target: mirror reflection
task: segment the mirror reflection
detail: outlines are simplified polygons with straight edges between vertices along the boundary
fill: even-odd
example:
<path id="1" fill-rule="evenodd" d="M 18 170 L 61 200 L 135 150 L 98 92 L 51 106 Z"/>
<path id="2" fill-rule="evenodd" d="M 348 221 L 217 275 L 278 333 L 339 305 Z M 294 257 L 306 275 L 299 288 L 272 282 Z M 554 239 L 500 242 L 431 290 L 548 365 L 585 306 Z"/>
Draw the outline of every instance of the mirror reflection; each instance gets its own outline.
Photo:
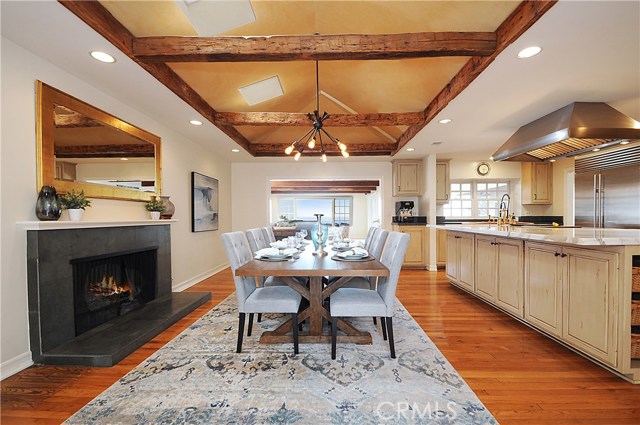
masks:
<path id="1" fill-rule="evenodd" d="M 54 135 L 55 179 L 60 180 L 98 184 L 150 192 L 155 192 L 155 168 L 154 145 L 124 132 L 105 125 L 63 105 L 54 104 Z"/>
<path id="2" fill-rule="evenodd" d="M 145 201 L 161 193 L 161 161 L 160 138 L 54 88 L 37 81 L 38 112 L 38 189 L 44 185 L 54 186 L 61 194 L 73 189 L 84 190 L 88 197 Z"/>

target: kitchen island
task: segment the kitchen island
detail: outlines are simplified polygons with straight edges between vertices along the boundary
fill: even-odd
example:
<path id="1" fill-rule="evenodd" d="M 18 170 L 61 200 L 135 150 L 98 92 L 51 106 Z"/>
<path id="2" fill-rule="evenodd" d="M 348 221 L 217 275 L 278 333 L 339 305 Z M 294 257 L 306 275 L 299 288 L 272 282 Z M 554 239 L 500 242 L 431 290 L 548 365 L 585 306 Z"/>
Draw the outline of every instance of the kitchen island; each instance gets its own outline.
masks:
<path id="1" fill-rule="evenodd" d="M 632 358 L 631 349 L 632 341 L 639 341 L 631 335 L 640 333 L 640 328 L 631 324 L 632 298 L 632 273 L 640 268 L 640 230 L 518 226 L 487 224 L 429 225 L 447 232 L 447 278 L 455 285 L 634 383 L 640 383 L 640 358 Z"/>

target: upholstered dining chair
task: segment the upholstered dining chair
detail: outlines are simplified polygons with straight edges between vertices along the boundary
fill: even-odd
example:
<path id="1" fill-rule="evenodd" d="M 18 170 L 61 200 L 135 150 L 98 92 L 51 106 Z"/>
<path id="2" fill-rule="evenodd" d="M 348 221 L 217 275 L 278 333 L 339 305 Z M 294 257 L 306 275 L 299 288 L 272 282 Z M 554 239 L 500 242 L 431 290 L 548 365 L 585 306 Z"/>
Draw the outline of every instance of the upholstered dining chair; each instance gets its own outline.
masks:
<path id="1" fill-rule="evenodd" d="M 367 235 L 364 242 L 364 249 L 369 250 L 373 236 L 377 228 L 378 227 L 370 227 L 367 234 Z"/>
<path id="2" fill-rule="evenodd" d="M 258 250 L 270 247 L 270 244 L 265 233 L 262 228 L 254 228 L 246 230 L 246 234 L 249 244 L 251 250 L 254 254 Z"/>
<path id="3" fill-rule="evenodd" d="M 332 334 L 332 346 L 331 351 L 332 359 L 336 359 L 337 331 L 337 324 L 338 318 L 349 317 L 380 317 L 384 340 L 388 338 L 391 358 L 395 358 L 395 348 L 393 336 L 392 318 L 395 300 L 395 295 L 400 271 L 410 238 L 408 234 L 397 232 L 391 232 L 386 240 L 380 261 L 389 269 L 389 276 L 380 279 L 376 290 L 352 288 L 338 288 L 330 297 L 330 307 Z"/>
<path id="4" fill-rule="evenodd" d="M 241 353 L 245 321 L 245 316 L 249 312 L 249 319 L 247 336 L 251 336 L 254 313 L 282 313 L 291 315 L 294 349 L 294 353 L 298 355 L 298 312 L 302 296 L 289 286 L 274 286 L 256 287 L 255 280 L 251 277 L 235 276 L 236 270 L 253 259 L 253 255 L 246 236 L 241 232 L 232 232 L 221 235 L 223 243 L 228 256 L 234 278 L 239 314 L 239 326 L 236 352 Z"/>
<path id="5" fill-rule="evenodd" d="M 265 233 L 267 242 L 269 243 L 274 242 L 276 242 L 276 238 L 272 228 L 271 226 L 267 226 L 262 228 L 264 233 Z"/>
<path id="6" fill-rule="evenodd" d="M 370 256 L 378 260 L 380 260 L 382 252 L 384 246 L 389 232 L 381 228 L 372 228 L 373 230 L 368 250 Z M 350 281 L 343 285 L 343 287 L 348 288 L 373 289 L 375 288 L 376 278 L 366 277 L 353 277 Z M 375 316 L 374 318 L 374 324 L 375 322 Z"/>

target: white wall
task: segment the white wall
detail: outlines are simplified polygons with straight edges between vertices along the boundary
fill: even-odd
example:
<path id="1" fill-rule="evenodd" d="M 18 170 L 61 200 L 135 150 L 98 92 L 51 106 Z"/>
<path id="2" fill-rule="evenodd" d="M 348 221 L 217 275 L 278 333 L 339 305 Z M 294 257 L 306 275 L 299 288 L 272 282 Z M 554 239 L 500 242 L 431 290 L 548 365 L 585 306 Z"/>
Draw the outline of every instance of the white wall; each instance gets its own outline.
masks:
<path id="1" fill-rule="evenodd" d="M 350 159 L 330 158 L 326 164 L 313 159 L 296 162 L 291 159 L 281 162 L 259 163 L 233 163 L 232 168 L 232 185 L 233 229 L 243 231 L 249 228 L 265 226 L 269 224 L 270 196 L 270 181 L 274 179 L 299 179 L 303 177 L 307 179 L 379 179 L 381 183 L 380 191 L 382 202 L 382 220 L 381 227 L 390 229 L 395 199 L 391 195 L 391 161 L 377 161 L 359 162 Z M 349 235 L 355 238 L 366 237 L 366 230 L 353 228 Z"/>
<path id="2" fill-rule="evenodd" d="M 34 208 L 38 190 L 36 185 L 35 80 L 39 79 L 80 99 L 162 137 L 163 194 L 169 195 L 176 206 L 176 223 L 172 224 L 172 269 L 174 289 L 189 285 L 226 266 L 228 262 L 219 237 L 220 233 L 231 230 L 230 164 L 218 160 L 215 153 L 189 140 L 146 115 L 98 90 L 88 82 L 83 81 L 39 58 L 2 37 L 2 84 L 0 180 L 2 184 L 0 195 L 1 268 L 0 273 L 0 330 L 1 336 L 0 363 L 3 379 L 29 365 L 31 361 L 28 338 L 26 263 L 26 233 L 15 222 L 36 220 Z M 190 174 L 192 170 L 220 179 L 220 230 L 215 232 L 190 233 Z M 146 219 L 147 215 L 142 203 L 96 199 L 86 212 L 85 221 Z"/>

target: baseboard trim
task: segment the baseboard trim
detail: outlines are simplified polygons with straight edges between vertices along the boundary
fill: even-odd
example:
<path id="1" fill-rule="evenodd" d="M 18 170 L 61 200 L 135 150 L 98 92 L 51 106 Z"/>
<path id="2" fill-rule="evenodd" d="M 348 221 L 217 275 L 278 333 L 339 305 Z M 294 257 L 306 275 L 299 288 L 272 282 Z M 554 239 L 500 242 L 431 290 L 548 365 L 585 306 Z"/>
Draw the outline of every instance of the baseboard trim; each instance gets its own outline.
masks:
<path id="1" fill-rule="evenodd" d="M 0 380 L 3 380 L 33 365 L 32 355 L 30 351 L 28 351 L 0 364 Z"/>
<path id="2" fill-rule="evenodd" d="M 229 267 L 229 263 L 226 263 L 209 270 L 199 274 L 185 281 L 173 286 L 173 291 L 180 292 L 185 290 L 205 279 L 212 276 Z"/>
<path id="3" fill-rule="evenodd" d="M 438 271 L 437 265 L 433 264 L 430 264 L 427 268 L 428 272 L 429 271 L 435 272 L 433 271 Z"/>

